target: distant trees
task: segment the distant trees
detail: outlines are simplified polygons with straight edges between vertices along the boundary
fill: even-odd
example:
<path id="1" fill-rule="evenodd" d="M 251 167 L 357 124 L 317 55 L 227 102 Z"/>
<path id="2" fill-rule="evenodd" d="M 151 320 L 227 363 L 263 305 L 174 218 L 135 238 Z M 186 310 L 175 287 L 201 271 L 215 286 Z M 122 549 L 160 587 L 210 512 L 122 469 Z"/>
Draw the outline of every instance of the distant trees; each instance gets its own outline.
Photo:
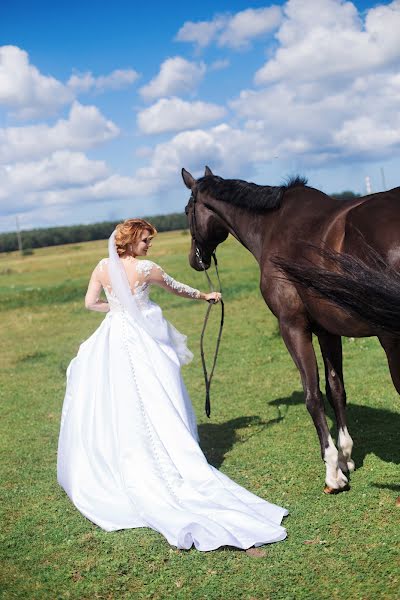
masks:
<path id="1" fill-rule="evenodd" d="M 340 200 L 351 200 L 361 196 L 360 194 L 347 190 L 346 190 L 339 193 L 329 194 L 334 198 Z"/>
<path id="2" fill-rule="evenodd" d="M 103 239 L 108 238 L 119 221 L 105 222 L 95 223 L 88 225 L 81 225 L 34 229 L 21 232 L 23 248 L 28 249 L 88 241 Z M 154 224 L 156 228 L 159 232 L 185 229 L 188 227 L 186 214 L 182 213 L 174 213 L 166 215 L 160 215 L 144 218 Z M 0 252 L 6 252 L 18 250 L 18 243 L 17 236 L 15 232 L 0 234 Z"/>

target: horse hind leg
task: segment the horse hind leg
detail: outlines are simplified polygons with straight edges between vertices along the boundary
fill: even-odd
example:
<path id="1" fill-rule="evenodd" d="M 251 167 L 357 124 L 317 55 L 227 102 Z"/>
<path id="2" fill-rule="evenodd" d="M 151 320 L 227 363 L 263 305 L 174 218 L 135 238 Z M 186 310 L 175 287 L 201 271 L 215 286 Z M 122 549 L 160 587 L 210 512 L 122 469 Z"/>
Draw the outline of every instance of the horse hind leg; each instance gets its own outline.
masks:
<path id="1" fill-rule="evenodd" d="M 342 345 L 341 338 L 342 337 L 324 332 L 318 335 L 319 342 L 325 367 L 326 395 L 334 411 L 338 433 L 338 459 L 341 470 L 346 473 L 354 471 L 355 467 L 355 463 L 351 457 L 353 448 L 353 441 L 348 431 L 346 419 L 346 395 L 343 376 Z"/>
<path id="2" fill-rule="evenodd" d="M 355 469 L 355 461 L 351 458 L 353 447 L 353 441 L 350 435 L 346 426 L 339 429 L 338 436 L 339 465 L 341 466 L 342 470 L 349 472 L 353 472 Z"/>
<path id="3" fill-rule="evenodd" d="M 400 394 L 400 340 L 398 337 L 390 336 L 380 336 L 379 340 L 382 346 L 385 351 L 387 358 L 392 381 L 397 392 Z M 400 495 L 396 501 L 396 506 L 400 506 Z"/>
<path id="4" fill-rule="evenodd" d="M 388 362 L 390 372 L 393 384 L 399 394 L 400 394 L 400 338 L 388 335 L 379 337 L 379 340 L 386 354 Z"/>
<path id="5" fill-rule="evenodd" d="M 326 419 L 322 397 L 319 387 L 318 369 L 311 335 L 305 323 L 301 328 L 298 323 L 283 322 L 281 319 L 280 326 L 283 339 L 294 361 L 300 372 L 305 396 L 306 406 L 312 418 L 319 437 L 322 458 L 326 465 L 325 492 L 330 493 L 335 493 L 347 488 L 349 481 L 339 465 L 339 453 L 330 434 Z"/>

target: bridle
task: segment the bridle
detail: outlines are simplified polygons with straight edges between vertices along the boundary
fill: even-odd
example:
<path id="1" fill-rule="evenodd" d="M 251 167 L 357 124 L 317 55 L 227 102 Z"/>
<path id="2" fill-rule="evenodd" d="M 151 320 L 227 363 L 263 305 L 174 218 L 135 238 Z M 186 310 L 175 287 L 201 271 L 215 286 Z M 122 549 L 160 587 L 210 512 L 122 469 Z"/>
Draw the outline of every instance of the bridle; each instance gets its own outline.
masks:
<path id="1" fill-rule="evenodd" d="M 205 409 L 207 417 L 210 417 L 211 412 L 210 397 L 210 391 L 211 383 L 214 373 L 221 339 L 224 322 L 224 303 L 221 297 L 220 303 L 221 307 L 221 315 L 219 332 L 210 375 L 208 375 L 204 351 L 204 336 L 210 313 L 212 306 L 216 302 L 213 300 L 208 301 L 208 305 L 204 320 L 203 326 L 200 338 L 200 350 L 206 390 Z M 189 224 L 192 239 L 195 249 L 195 253 L 198 263 L 203 269 L 207 279 L 211 292 L 215 291 L 212 281 L 204 264 L 198 244 L 200 243 L 196 217 L 196 210 L 197 194 L 192 191 L 187 208 L 192 200 L 193 206 L 191 222 Z M 218 268 L 218 264 L 215 249 L 211 254 L 214 264 L 219 287 L 219 292 L 222 293 L 222 288 Z M 188 210 L 185 210 L 185 211 L 188 216 Z"/>

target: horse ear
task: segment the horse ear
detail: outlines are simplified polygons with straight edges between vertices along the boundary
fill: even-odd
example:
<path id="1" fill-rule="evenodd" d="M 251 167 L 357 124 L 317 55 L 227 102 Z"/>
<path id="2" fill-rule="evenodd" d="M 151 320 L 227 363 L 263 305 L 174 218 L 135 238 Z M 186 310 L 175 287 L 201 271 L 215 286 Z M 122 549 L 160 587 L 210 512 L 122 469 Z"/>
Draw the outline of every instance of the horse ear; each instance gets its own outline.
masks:
<path id="1" fill-rule="evenodd" d="M 213 176 L 213 172 L 211 170 L 208 166 L 205 166 L 205 176 Z"/>
<path id="2" fill-rule="evenodd" d="M 188 189 L 192 190 L 196 182 L 196 181 L 190 173 L 183 168 L 181 172 L 183 180 L 185 184 Z"/>

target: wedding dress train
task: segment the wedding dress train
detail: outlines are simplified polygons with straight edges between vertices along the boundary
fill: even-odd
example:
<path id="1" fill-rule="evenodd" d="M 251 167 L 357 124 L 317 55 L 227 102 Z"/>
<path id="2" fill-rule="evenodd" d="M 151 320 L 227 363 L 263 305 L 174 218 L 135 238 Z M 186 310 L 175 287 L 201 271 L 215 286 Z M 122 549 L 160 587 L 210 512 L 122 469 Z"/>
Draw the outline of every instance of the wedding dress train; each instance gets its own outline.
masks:
<path id="1" fill-rule="evenodd" d="M 181 549 L 189 549 L 193 544 L 198 550 L 206 551 L 227 545 L 244 549 L 285 539 L 287 531 L 280 524 L 287 510 L 258 497 L 231 480 L 208 463 L 198 444 L 196 420 L 180 371 L 181 364 L 191 359 L 182 336 L 164 319 L 160 308 L 148 298 L 152 272 L 162 277 L 165 285 L 176 291 L 181 286 L 182 295 L 195 296 L 196 290 L 173 280 L 151 261 L 137 261 L 138 278 L 132 290 L 143 318 L 159 331 L 158 340 L 140 326 L 109 286 L 104 287 L 110 309 L 98 329 L 82 344 L 67 370 L 67 387 L 62 411 L 57 463 L 57 479 L 79 511 L 92 522 L 107 531 L 148 526 L 164 535 L 170 544 Z M 107 267 L 107 258 L 101 266 Z"/>

